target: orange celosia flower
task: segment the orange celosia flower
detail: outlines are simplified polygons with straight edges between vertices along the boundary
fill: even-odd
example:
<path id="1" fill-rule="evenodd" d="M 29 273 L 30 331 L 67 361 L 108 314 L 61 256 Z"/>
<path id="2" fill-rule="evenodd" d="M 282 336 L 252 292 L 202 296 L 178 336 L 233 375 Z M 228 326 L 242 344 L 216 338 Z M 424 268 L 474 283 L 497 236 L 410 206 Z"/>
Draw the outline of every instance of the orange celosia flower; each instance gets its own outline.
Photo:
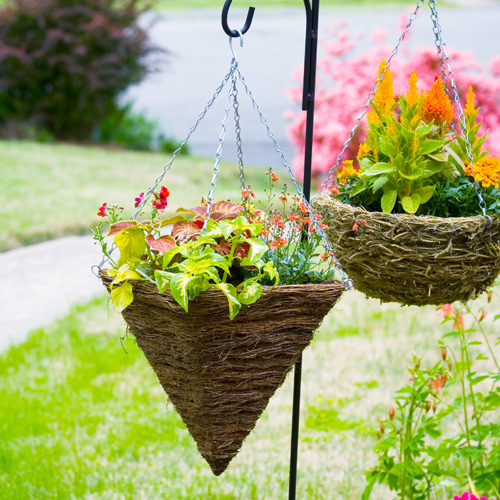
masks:
<path id="1" fill-rule="evenodd" d="M 425 94 L 423 105 L 423 117 L 424 121 L 429 122 L 433 120 L 435 124 L 448 124 L 452 122 L 454 114 L 451 102 L 445 92 L 445 88 L 442 80 L 436 77 L 433 85 L 430 91 Z"/>
<path id="2" fill-rule="evenodd" d="M 395 102 L 393 84 L 393 77 L 391 72 L 389 69 L 385 60 L 383 60 L 380 64 L 378 72 L 377 79 L 384 73 L 383 77 L 376 90 L 373 101 L 374 105 L 381 114 L 384 115 L 391 113 L 394 107 Z M 367 114 L 367 121 L 370 123 L 379 123 L 380 119 L 374 109 Z"/>
<path id="3" fill-rule="evenodd" d="M 473 164 L 474 174 L 473 173 L 469 162 L 465 162 L 466 168 L 465 173 L 470 176 L 474 175 L 474 179 L 481 183 L 482 187 L 489 187 L 491 186 L 498 187 L 500 175 L 500 159 L 493 157 L 486 157 Z"/>

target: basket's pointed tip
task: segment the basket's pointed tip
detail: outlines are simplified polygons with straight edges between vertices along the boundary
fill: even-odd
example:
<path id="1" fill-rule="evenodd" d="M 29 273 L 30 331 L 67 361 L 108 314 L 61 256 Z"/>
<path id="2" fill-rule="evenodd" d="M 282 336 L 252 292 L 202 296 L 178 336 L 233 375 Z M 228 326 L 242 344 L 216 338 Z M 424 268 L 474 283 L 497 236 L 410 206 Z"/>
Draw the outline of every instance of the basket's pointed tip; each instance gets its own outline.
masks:
<path id="1" fill-rule="evenodd" d="M 227 468 L 229 464 L 234 457 L 227 458 L 223 459 L 211 459 L 205 456 L 203 458 L 206 460 L 210 467 L 210 468 L 215 476 L 219 476 L 223 474 Z"/>

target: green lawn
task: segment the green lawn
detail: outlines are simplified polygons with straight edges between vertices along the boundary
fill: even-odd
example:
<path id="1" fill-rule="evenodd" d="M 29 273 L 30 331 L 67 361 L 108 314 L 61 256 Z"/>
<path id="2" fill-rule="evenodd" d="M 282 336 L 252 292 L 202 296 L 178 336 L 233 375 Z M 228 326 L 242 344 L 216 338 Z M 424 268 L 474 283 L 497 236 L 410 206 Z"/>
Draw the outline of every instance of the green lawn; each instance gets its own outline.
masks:
<path id="1" fill-rule="evenodd" d="M 106 299 L 100 298 L 73 310 L 68 317 L 33 333 L 25 344 L 12 348 L 0 356 L 0 494 L 1 500 L 84 499 L 148 499 L 196 500 L 221 499 L 286 499 L 288 475 L 289 432 L 292 395 L 292 377 L 278 391 L 239 454 L 220 478 L 214 477 L 198 454 L 194 443 L 171 406 L 146 361 L 130 336 L 123 340 L 124 328 L 117 316 L 106 307 Z M 406 382 L 413 351 L 426 356 L 424 362 L 433 365 L 441 354 L 436 342 L 448 327 L 439 325 L 440 315 L 433 307 L 421 308 L 379 304 L 350 291 L 325 321 L 304 356 L 303 390 L 298 489 L 297 498 L 359 500 L 364 484 L 363 472 L 375 463 L 371 451 L 376 439 L 371 431 L 388 412 L 394 390 Z M 388 492 L 381 488 L 373 494 L 372 500 L 388 500 Z"/>
<path id="2" fill-rule="evenodd" d="M 87 228 L 97 221 L 97 210 L 103 202 L 120 204 L 126 207 L 126 214 L 132 214 L 134 198 L 139 192 L 147 190 L 162 171 L 164 164 L 171 159 L 168 154 L 123 151 L 94 147 L 58 144 L 46 144 L 23 141 L 0 141 L 0 169 L 2 177 L 0 196 L 0 251 L 69 234 L 90 234 Z M 198 205 L 202 195 L 207 194 L 214 160 L 185 157 L 179 157 L 173 164 L 163 181 L 172 193 L 168 203 L 173 207 Z M 239 173 L 234 165 L 223 163 L 215 195 L 217 199 L 239 199 Z M 265 180 L 265 176 L 262 170 L 248 168 L 246 173 L 247 183 L 260 190 Z"/>

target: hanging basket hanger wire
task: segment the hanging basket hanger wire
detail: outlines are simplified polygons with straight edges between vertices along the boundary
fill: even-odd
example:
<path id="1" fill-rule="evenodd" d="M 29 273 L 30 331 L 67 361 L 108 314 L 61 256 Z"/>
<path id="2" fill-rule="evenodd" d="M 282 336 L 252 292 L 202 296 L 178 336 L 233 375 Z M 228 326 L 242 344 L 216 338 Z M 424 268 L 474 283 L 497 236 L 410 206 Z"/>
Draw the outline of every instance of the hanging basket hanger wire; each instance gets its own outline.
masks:
<path id="1" fill-rule="evenodd" d="M 439 23 L 439 16 L 437 11 L 436 0 L 429 0 L 429 6 L 431 10 L 431 19 L 433 23 L 433 31 L 435 35 L 435 43 L 440 61 L 441 69 L 441 76 L 448 92 L 447 81 L 449 77 L 454 95 L 454 100 L 457 105 L 458 111 L 458 119 L 466 145 L 467 153 L 469 157 L 472 173 L 474 175 L 473 157 L 471 152 L 472 148 L 468 136 L 468 130 L 455 81 L 454 74 L 451 68 L 450 59 L 445 48 L 446 44 L 443 39 L 442 34 L 442 29 Z M 383 70 L 377 79 L 374 87 L 368 96 L 368 100 L 362 108 L 360 116 L 356 119 L 354 127 L 351 130 L 348 137 L 336 159 L 334 166 L 329 171 L 327 177 L 321 186 L 322 190 L 327 188 L 338 169 L 340 163 L 362 120 L 366 115 L 373 100 L 377 89 L 381 83 L 387 70 L 389 70 L 391 62 L 398 52 L 399 48 L 417 16 L 420 9 L 424 4 L 425 0 L 418 0 L 416 7 L 410 16 L 408 22 L 399 38 L 397 43 L 388 59 Z M 480 207 L 484 217 L 487 217 L 490 226 L 492 222 L 491 218 L 486 212 L 486 204 L 483 198 L 481 187 L 478 181 L 474 180 L 476 193 L 479 199 Z"/>

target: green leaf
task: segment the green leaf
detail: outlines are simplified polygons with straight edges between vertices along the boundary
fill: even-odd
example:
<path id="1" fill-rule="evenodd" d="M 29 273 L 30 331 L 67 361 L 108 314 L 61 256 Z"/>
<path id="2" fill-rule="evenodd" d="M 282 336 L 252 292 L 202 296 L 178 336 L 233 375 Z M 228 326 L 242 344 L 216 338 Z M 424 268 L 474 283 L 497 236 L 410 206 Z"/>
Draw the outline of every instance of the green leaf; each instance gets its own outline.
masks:
<path id="1" fill-rule="evenodd" d="M 221 221 L 219 225 L 220 230 L 224 239 L 228 240 L 230 239 L 232 234 L 235 229 L 235 225 L 233 222 L 227 221 Z"/>
<path id="2" fill-rule="evenodd" d="M 273 262 L 268 262 L 264 265 L 263 270 L 264 274 L 268 276 L 271 280 L 275 280 L 274 286 L 278 285 L 280 280 L 278 271 L 277 270 L 274 266 Z"/>
<path id="3" fill-rule="evenodd" d="M 401 202 L 404 209 L 407 213 L 411 213 L 411 214 L 415 213 L 418 209 L 420 205 L 420 195 L 416 193 L 415 193 L 410 196 L 406 196 L 402 197 Z"/>
<path id="4" fill-rule="evenodd" d="M 383 176 L 376 178 L 374 182 L 373 181 L 372 189 L 373 193 L 374 193 L 388 182 L 389 178 L 386 176 Z"/>
<path id="5" fill-rule="evenodd" d="M 243 290 L 239 293 L 237 297 L 239 301 L 243 304 L 248 305 L 253 303 L 257 301 L 260 297 L 262 293 L 262 285 L 255 281 L 244 282 Z"/>
<path id="6" fill-rule="evenodd" d="M 180 247 L 176 246 L 170 250 L 166 253 L 164 254 L 163 258 L 162 267 L 164 271 L 167 267 L 168 267 L 172 260 L 180 251 Z"/>
<path id="7" fill-rule="evenodd" d="M 173 297 L 180 306 L 188 313 L 188 306 L 189 294 L 188 287 L 194 278 L 188 275 L 184 274 L 176 274 L 171 278 L 170 285 L 170 290 Z"/>
<path id="8" fill-rule="evenodd" d="M 124 264 L 118 269 L 108 269 L 108 276 L 113 277 L 114 278 L 111 284 L 111 288 L 113 288 L 113 285 L 130 279 L 137 280 L 143 280 L 142 276 L 135 271 L 130 269 L 128 264 Z"/>
<path id="9" fill-rule="evenodd" d="M 418 189 L 414 191 L 420 196 L 420 204 L 423 204 L 430 200 L 435 190 L 436 186 L 425 186 Z"/>
<path id="10" fill-rule="evenodd" d="M 229 237 L 224 234 L 222 227 L 223 224 L 228 224 L 228 223 L 224 221 L 219 224 L 216 221 L 209 219 L 206 226 L 206 231 L 205 236 L 207 237 L 214 238 L 218 238 L 223 236 L 227 239 Z M 231 234 L 231 231 L 228 233 Z"/>
<path id="11" fill-rule="evenodd" d="M 126 263 L 132 263 L 137 262 L 144 253 L 146 248 L 146 242 L 144 232 L 141 227 L 131 227 L 115 235 L 114 240 L 120 252 L 120 258 L 118 262 L 118 267 Z"/>
<path id="12" fill-rule="evenodd" d="M 117 311 L 117 312 L 121 312 L 132 303 L 133 299 L 132 285 L 127 282 L 122 285 L 118 287 L 114 287 L 110 294 L 113 305 Z"/>
<path id="13" fill-rule="evenodd" d="M 421 168 L 417 168 L 417 169 L 411 171 L 411 173 L 407 174 L 402 171 L 399 172 L 400 176 L 405 179 L 410 180 L 414 180 L 418 179 L 423 176 L 424 172 L 425 171 Z"/>
<path id="14" fill-rule="evenodd" d="M 387 213 L 391 213 L 396 203 L 397 197 L 397 191 L 395 190 L 389 190 L 384 192 L 381 199 L 381 207 L 383 212 Z"/>
<path id="15" fill-rule="evenodd" d="M 243 259 L 246 261 L 248 258 L 249 265 L 253 265 L 256 261 L 261 259 L 265 253 L 269 250 L 268 244 L 259 238 L 250 238 L 244 240 L 249 243 L 250 247 L 250 251 L 249 251 L 247 259 Z M 242 263 L 242 265 L 248 265 Z"/>
<path id="16" fill-rule="evenodd" d="M 162 228 L 168 225 L 174 224 L 179 222 L 183 222 L 188 220 L 186 216 L 178 214 L 174 216 L 160 221 L 160 228 Z"/>
<path id="17" fill-rule="evenodd" d="M 422 156 L 426 154 L 432 153 L 443 147 L 447 141 L 445 140 L 437 140 L 429 139 L 420 143 L 420 144 L 417 150 L 417 154 Z"/>
<path id="18" fill-rule="evenodd" d="M 177 274 L 175 273 L 174 273 L 163 271 L 156 270 L 154 275 L 159 293 L 161 294 L 163 293 L 169 288 L 171 279 Z"/>
<path id="19" fill-rule="evenodd" d="M 371 177 L 377 175 L 394 172 L 397 168 L 392 164 L 381 162 L 379 162 L 364 170 L 360 175 L 361 178 L 367 177 Z"/>
<path id="20" fill-rule="evenodd" d="M 229 308 L 229 314 L 231 321 L 237 315 L 241 307 L 241 303 L 238 301 L 236 289 L 233 285 L 226 283 L 220 283 L 215 286 L 222 291 L 228 300 Z"/>

